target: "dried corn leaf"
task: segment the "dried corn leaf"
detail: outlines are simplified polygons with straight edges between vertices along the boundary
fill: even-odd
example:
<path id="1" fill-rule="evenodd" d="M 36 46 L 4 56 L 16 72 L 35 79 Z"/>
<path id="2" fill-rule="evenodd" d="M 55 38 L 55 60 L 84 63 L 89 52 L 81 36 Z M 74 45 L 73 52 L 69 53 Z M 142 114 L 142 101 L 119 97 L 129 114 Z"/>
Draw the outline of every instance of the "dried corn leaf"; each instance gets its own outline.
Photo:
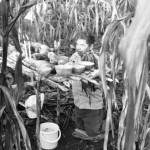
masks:
<path id="1" fill-rule="evenodd" d="M 19 100 L 21 99 L 25 92 L 24 81 L 22 73 L 22 65 L 21 54 L 18 58 L 17 63 L 16 61 L 15 74 L 15 78 L 17 85 L 17 89 L 18 89 L 16 94 L 15 97 L 16 104 L 18 104 Z"/>
<path id="2" fill-rule="evenodd" d="M 110 24 L 108 26 L 106 29 L 106 31 L 102 39 L 102 46 L 100 50 L 101 54 L 99 57 L 99 64 L 100 74 L 101 72 L 100 76 L 102 80 L 103 90 L 104 90 L 105 98 L 107 97 L 107 89 L 106 80 L 105 65 L 106 62 L 105 57 L 107 56 L 105 56 L 106 54 L 105 53 L 108 48 L 109 39 L 110 37 L 116 29 L 117 27 L 120 23 L 121 22 L 116 20 L 114 21 Z"/>
<path id="3" fill-rule="evenodd" d="M 145 45 L 143 45 L 144 42 L 147 38 L 149 33 L 150 23 L 149 19 L 150 7 L 148 4 L 147 6 L 148 1 L 149 0 L 147 0 L 144 2 L 140 0 L 139 0 L 136 11 L 135 16 L 131 25 L 128 29 L 123 39 L 122 39 L 119 47 L 120 49 L 121 58 L 123 59 L 125 66 L 127 70 L 127 74 L 130 76 L 132 75 L 134 79 L 134 84 L 135 82 L 136 77 L 138 77 L 136 81 L 138 83 L 139 78 L 142 68 L 142 63 L 144 60 L 145 54 L 146 48 L 145 50 Z M 139 70 L 139 74 L 135 73 Z M 131 81 L 132 83 L 132 78 Z"/>
<path id="4" fill-rule="evenodd" d="M 5 106 L 3 106 L 0 110 L 0 119 L 2 115 L 5 108 Z"/>
<path id="5" fill-rule="evenodd" d="M 20 44 L 18 37 L 18 33 L 16 28 L 15 25 L 12 29 L 12 31 L 11 31 L 13 39 L 14 45 L 16 49 L 19 53 L 23 53 L 22 52 Z"/>
<path id="6" fill-rule="evenodd" d="M 88 83 L 89 82 L 93 84 L 101 87 L 99 83 L 97 81 L 93 79 L 91 79 L 88 77 L 81 75 L 73 74 L 75 75 L 72 75 L 68 78 L 79 81 L 80 80 L 86 80 L 84 82 Z"/>
<path id="7" fill-rule="evenodd" d="M 146 83 L 147 77 L 146 78 L 147 71 L 146 67 L 143 67 L 147 64 L 145 60 L 146 58 L 146 50 L 147 52 L 146 45 L 146 40 L 148 36 L 149 32 L 150 24 L 149 18 L 150 10 L 150 5 L 146 5 L 148 4 L 148 0 L 143 1 L 139 0 L 137 4 L 137 6 L 135 16 L 132 23 L 125 34 L 119 45 L 121 58 L 123 59 L 127 73 L 129 83 L 128 88 L 129 95 L 128 96 L 129 100 L 127 116 L 125 142 L 125 150 L 131 150 L 135 149 L 134 145 L 135 141 L 135 135 L 134 131 L 135 127 L 135 119 L 137 116 L 137 112 L 140 108 L 140 98 L 144 99 L 143 98 L 143 94 L 142 94 L 145 90 Z M 138 92 L 138 96 L 137 98 L 137 94 Z M 138 91 L 136 89 L 137 87 Z"/>
<path id="8" fill-rule="evenodd" d="M 7 103 L 11 104 L 10 105 L 11 110 L 12 109 L 13 114 L 16 118 L 18 124 L 20 128 L 24 142 L 26 149 L 26 150 L 30 150 L 32 149 L 31 146 L 30 140 L 25 128 L 24 123 L 23 125 L 23 121 L 16 108 L 15 102 L 13 98 L 11 96 L 7 88 L 3 86 L 0 86 L 0 88 L 3 92 L 7 101 Z"/>
<path id="9" fill-rule="evenodd" d="M 40 79 L 45 83 L 51 87 L 56 88 L 58 88 L 65 92 L 68 91 L 68 88 L 65 87 L 49 79 L 47 79 L 43 77 Z"/>
<path id="10" fill-rule="evenodd" d="M 145 145 L 146 138 L 149 132 L 150 132 L 150 128 L 147 128 L 144 132 L 143 140 L 142 141 L 141 145 L 140 150 L 143 150 Z"/>

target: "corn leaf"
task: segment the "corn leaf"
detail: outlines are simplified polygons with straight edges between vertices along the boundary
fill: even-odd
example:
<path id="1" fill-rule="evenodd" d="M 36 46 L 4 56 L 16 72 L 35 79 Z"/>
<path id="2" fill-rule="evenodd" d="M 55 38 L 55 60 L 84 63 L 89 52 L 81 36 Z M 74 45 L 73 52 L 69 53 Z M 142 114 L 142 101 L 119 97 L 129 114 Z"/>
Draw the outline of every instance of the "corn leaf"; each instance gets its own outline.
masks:
<path id="1" fill-rule="evenodd" d="M 21 47 L 19 41 L 18 37 L 18 33 L 16 28 L 15 25 L 12 29 L 11 33 L 12 33 L 13 42 L 16 49 L 19 53 L 22 53 Z"/>
<path id="2" fill-rule="evenodd" d="M 0 110 L 0 119 L 2 115 L 5 108 L 5 106 L 3 106 Z"/>
<path id="3" fill-rule="evenodd" d="M 146 84 L 146 90 L 149 98 L 150 100 L 150 88 L 148 84 Z"/>
<path id="4" fill-rule="evenodd" d="M 107 90 L 106 81 L 105 66 L 106 61 L 105 59 L 106 55 L 105 57 L 106 54 L 105 53 L 108 48 L 109 39 L 110 37 L 117 27 L 119 24 L 121 22 L 116 20 L 114 21 L 110 24 L 107 26 L 109 27 L 107 27 L 102 39 L 102 46 L 100 50 L 101 53 L 99 58 L 99 62 L 100 76 L 102 80 L 103 90 L 104 88 L 105 99 L 107 96 Z"/>
<path id="5" fill-rule="evenodd" d="M 128 0 L 129 4 L 135 7 L 137 2 L 137 0 Z"/>
<path id="6" fill-rule="evenodd" d="M 138 115 L 139 112 L 142 111 L 142 108 L 145 95 L 146 89 L 146 85 L 148 77 L 148 61 L 147 54 L 146 52 L 145 61 L 142 69 L 141 76 L 139 83 L 137 98 L 137 101 L 135 107 L 135 120 L 137 119 Z"/>
<path id="7" fill-rule="evenodd" d="M 16 108 L 15 102 L 14 100 L 9 93 L 8 89 L 6 87 L 2 86 L 0 86 L 0 88 L 3 92 L 5 96 L 5 98 L 10 105 L 11 108 L 13 113 L 16 118 L 21 131 L 24 142 L 26 149 L 27 150 L 32 150 L 30 142 L 30 140 L 26 131 L 25 127 L 23 123 L 23 121 Z"/>
<path id="8" fill-rule="evenodd" d="M 144 132 L 143 140 L 142 141 L 140 149 L 141 150 L 145 149 L 144 148 L 145 143 L 146 139 L 146 137 L 150 131 L 150 128 L 147 128 Z"/>
<path id="9" fill-rule="evenodd" d="M 125 123 L 128 107 L 128 91 L 127 86 L 126 84 L 122 99 L 122 104 L 123 104 L 122 108 L 123 106 L 122 111 L 120 117 L 119 126 L 118 141 L 117 146 L 118 150 L 123 150 L 124 148 L 125 138 L 124 134 L 125 136 Z"/>
<path id="10" fill-rule="evenodd" d="M 107 146 L 109 133 L 110 126 L 110 124 L 113 132 L 112 118 L 112 101 L 111 103 L 112 99 L 112 95 L 109 95 L 108 93 L 108 100 L 107 98 L 108 102 L 107 115 L 106 119 L 105 134 L 104 142 L 103 149 L 106 150 L 107 150 Z"/>
<path id="11" fill-rule="evenodd" d="M 16 103 L 17 105 L 20 99 L 21 99 L 25 92 L 24 81 L 22 73 L 22 64 L 21 55 L 19 55 L 16 65 L 15 70 L 15 78 L 17 85 L 17 89 L 18 89 L 16 94 L 18 94 L 14 97 L 16 101 Z"/>
<path id="12" fill-rule="evenodd" d="M 146 49 L 147 51 L 145 44 L 149 33 L 150 23 L 149 19 L 150 7 L 148 4 L 147 6 L 148 0 L 145 1 L 139 0 L 137 4 L 136 12 L 133 21 L 124 36 L 119 45 L 121 58 L 122 58 L 127 72 L 128 82 L 128 86 L 129 100 L 127 118 L 127 123 L 125 139 L 125 150 L 131 150 L 135 149 L 134 145 L 135 141 L 135 133 L 134 135 L 135 130 L 135 126 L 136 122 L 135 118 L 136 118 L 139 105 L 140 99 L 139 97 L 143 98 L 142 90 L 145 90 L 145 86 L 146 82 L 143 80 L 148 80 L 146 79 L 147 78 L 143 79 L 146 74 L 146 67 L 144 70 L 143 66 L 147 64 L 145 62 L 146 56 Z M 136 87 L 138 90 L 138 100 L 136 96 L 137 92 Z"/>

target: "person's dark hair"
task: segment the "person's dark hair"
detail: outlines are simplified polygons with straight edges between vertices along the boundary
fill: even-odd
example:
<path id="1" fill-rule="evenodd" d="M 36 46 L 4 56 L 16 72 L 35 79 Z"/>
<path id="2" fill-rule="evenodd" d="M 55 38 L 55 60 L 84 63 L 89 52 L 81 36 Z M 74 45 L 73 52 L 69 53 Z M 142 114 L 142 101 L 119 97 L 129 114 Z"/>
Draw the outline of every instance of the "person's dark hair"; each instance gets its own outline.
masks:
<path id="1" fill-rule="evenodd" d="M 92 34 L 84 32 L 79 32 L 81 33 L 77 34 L 76 38 L 76 42 L 78 39 L 82 39 L 86 40 L 87 44 L 92 45 L 90 44 L 94 44 L 95 40 L 95 38 Z"/>

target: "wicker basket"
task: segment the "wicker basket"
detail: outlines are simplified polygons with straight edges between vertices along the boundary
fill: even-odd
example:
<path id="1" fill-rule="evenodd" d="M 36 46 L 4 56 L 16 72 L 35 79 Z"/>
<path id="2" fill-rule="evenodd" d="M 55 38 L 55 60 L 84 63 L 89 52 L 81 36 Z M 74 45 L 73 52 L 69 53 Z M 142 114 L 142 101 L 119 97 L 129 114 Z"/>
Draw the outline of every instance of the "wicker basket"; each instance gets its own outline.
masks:
<path id="1" fill-rule="evenodd" d="M 70 65 L 55 65 L 55 68 L 56 72 L 58 75 L 67 76 L 72 74 L 72 66 Z"/>

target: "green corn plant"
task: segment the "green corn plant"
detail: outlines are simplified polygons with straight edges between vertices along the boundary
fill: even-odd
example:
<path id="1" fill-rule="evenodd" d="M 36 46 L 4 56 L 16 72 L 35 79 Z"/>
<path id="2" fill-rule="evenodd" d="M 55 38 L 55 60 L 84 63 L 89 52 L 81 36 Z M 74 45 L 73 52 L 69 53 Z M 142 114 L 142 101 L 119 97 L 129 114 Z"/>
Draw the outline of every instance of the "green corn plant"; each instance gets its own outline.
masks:
<path id="1" fill-rule="evenodd" d="M 105 29 L 106 23 L 104 18 L 108 16 L 106 15 L 111 12 L 111 3 L 110 3 L 106 1 L 99 0 L 95 1 L 85 1 L 87 0 L 79 1 L 73 0 L 61 1 L 58 0 L 54 1 L 43 1 L 39 7 L 39 10 L 35 9 L 36 7 L 32 9 L 33 13 L 31 18 L 35 18 L 36 19 L 32 20 L 29 27 L 31 28 L 36 25 L 35 31 L 38 38 L 36 38 L 36 42 L 38 42 L 46 44 L 49 46 L 53 46 L 53 41 L 56 40 L 60 42 L 63 41 L 65 44 L 73 39 L 77 33 L 84 30 L 85 31 L 89 31 L 91 32 L 98 37 L 100 33 Z M 27 34 L 31 34 L 26 30 L 28 32 Z M 25 29 L 22 28 L 22 30 L 25 30 Z M 28 26 L 24 27 L 27 28 Z M 44 7 L 44 12 L 43 10 Z M 33 40 L 32 38 L 31 41 Z"/>
<path id="2" fill-rule="evenodd" d="M 125 133 L 123 137 L 124 141 L 124 144 L 122 148 L 126 150 L 134 150 L 135 148 L 135 143 L 138 139 L 138 133 L 140 121 L 141 117 L 143 117 L 141 111 L 142 113 L 142 107 L 145 95 L 147 79 L 148 79 L 148 63 L 147 52 L 146 41 L 148 37 L 149 31 L 150 23 L 148 19 L 149 7 L 147 4 L 148 1 L 144 1 L 144 3 L 140 0 L 138 0 L 137 3 L 135 14 L 133 21 L 129 27 L 122 40 L 119 46 L 120 50 L 121 58 L 123 59 L 125 67 L 128 80 L 127 81 L 128 83 L 127 87 L 128 97 L 127 112 L 126 119 L 126 128 Z M 146 12 L 143 15 L 142 11 Z M 144 24 L 145 28 L 143 30 L 143 26 Z"/>
<path id="3" fill-rule="evenodd" d="M 131 75 L 136 74 L 137 71 L 139 75 L 139 69 L 141 69 L 141 66 L 143 66 L 142 72 L 140 78 L 138 78 L 138 86 L 134 89 L 137 89 L 137 92 L 132 95 L 131 92 L 131 88 L 129 91 L 129 84 L 133 83 L 133 77 L 128 77 L 127 72 L 130 70 L 126 70 L 126 71 L 124 75 L 125 79 L 124 80 L 124 87 L 125 85 L 124 92 L 122 101 L 123 105 L 122 112 L 120 118 L 119 128 L 118 141 L 118 149 L 135 149 L 135 141 L 141 142 L 142 140 L 142 144 L 140 145 L 140 149 L 144 149 L 144 145 L 146 137 L 149 131 L 147 119 L 144 119 L 145 124 L 143 130 L 143 131 L 142 135 L 139 131 L 139 125 L 143 124 L 140 121 L 140 119 L 145 116 L 141 116 L 142 106 L 145 94 L 145 87 L 147 80 L 147 64 L 146 53 L 142 55 L 144 55 L 141 59 L 145 58 L 145 62 L 144 60 L 143 63 L 145 65 L 141 65 L 129 75 Z M 100 62 L 101 76 L 103 83 L 103 87 L 105 91 L 105 93 L 107 93 L 107 89 L 105 90 L 106 85 L 105 76 L 105 71 L 102 69 L 105 69 L 104 65 L 105 65 L 104 61 L 105 57 L 104 58 L 105 53 L 102 51 L 109 49 L 108 44 L 111 48 L 111 42 L 115 43 L 114 42 L 113 40 L 109 41 L 111 36 L 115 33 L 115 29 L 116 27 L 118 31 L 120 27 L 118 25 L 116 26 L 111 23 L 106 29 L 104 36 L 103 36 L 101 53 L 100 58 L 101 64 Z M 131 61 L 133 61 L 134 54 L 138 52 L 137 51 L 132 53 L 132 49 L 130 49 L 130 53 L 128 50 L 128 55 L 124 56 L 127 50 L 128 49 L 124 47 L 121 52 L 122 52 L 121 57 L 125 61 L 124 63 L 126 64 L 126 61 L 131 56 L 133 56 L 130 60 L 130 63 L 128 63 L 128 68 L 125 66 L 126 69 L 131 68 L 131 64 L 135 63 Z M 119 24 L 123 25 L 122 26 L 122 32 L 118 34 L 122 35 L 126 32 L 128 26 L 129 26 L 128 22 L 130 21 L 131 16 L 129 16 L 129 19 L 122 20 Z M 133 37 L 133 33 L 129 36 L 125 38 L 128 42 L 124 41 L 121 43 L 125 46 L 129 45 L 130 41 Z M 138 100 L 138 102 L 134 106 L 135 108 L 135 113 L 133 107 L 133 103 L 130 102 L 133 98 Z M 145 42 L 144 40 L 139 49 L 140 50 L 144 50 L 146 49 Z M 109 103 L 108 101 L 107 117 L 110 118 L 105 120 L 109 120 L 110 120 L 111 115 L 108 115 L 110 111 Z M 107 138 L 105 138 L 104 147 L 104 149 L 107 149 Z M 113 50 L 113 61 L 114 61 L 115 55 L 115 50 Z M 136 114 L 137 118 L 135 120 L 135 116 L 131 115 L 133 112 Z M 114 62 L 112 63 L 112 69 L 114 73 L 115 69 L 113 66 Z M 149 33 L 148 31 L 145 35 L 146 40 Z M 140 139 L 140 141 L 138 139 L 139 136 L 142 137 L 144 136 L 144 139 Z M 108 128 L 107 121 L 106 122 L 106 131 L 109 131 L 107 130 Z M 126 9 L 127 13 L 131 12 L 130 9 Z M 123 14 L 123 12 L 117 16 L 125 17 L 121 15 Z M 129 117 L 129 122 L 127 121 L 127 117 Z M 137 41 L 133 43 L 136 45 Z M 110 35 L 107 38 L 106 35 Z M 147 111 L 147 114 L 149 114 L 149 111 Z M 128 1 L 123 1 L 124 3 Z M 108 98 L 108 99 L 105 100 L 109 100 L 109 96 Z M 129 115 L 129 112 L 132 113 Z M 111 24 L 113 25 L 111 28 Z M 148 30 L 148 28 L 144 30 Z M 114 86 L 115 88 L 115 84 L 114 82 Z M 104 133 L 107 134 L 107 132 Z M 106 134 L 105 137 L 107 137 Z M 139 58 L 138 61 L 139 63 Z M 135 83 L 134 86 L 136 85 Z M 127 125 L 124 124 L 129 124 Z M 107 94 L 106 97 L 107 98 Z"/>
<path id="4" fill-rule="evenodd" d="M 0 85 L 0 129 L 1 127 L 0 134 L 0 149 L 8 150 L 17 149 L 22 149 L 22 146 L 24 146 L 26 150 L 32 150 L 29 138 L 22 119 L 20 115 L 18 113 L 16 107 L 19 101 L 22 97 L 25 91 L 24 86 L 22 75 L 22 53 L 19 41 L 18 36 L 17 30 L 15 24 L 20 15 L 24 13 L 27 9 L 31 7 L 37 3 L 37 1 L 32 1 L 28 3 L 24 1 L 19 1 L 19 4 L 22 4 L 14 18 L 14 15 L 11 10 L 10 3 L 11 1 L 7 0 L 2 0 L 0 5 L 2 10 L 2 24 L 3 30 L 2 28 L 3 34 L 3 55 L 2 68 L 1 73 L 2 71 L 2 77 Z M 11 83 L 8 88 L 7 82 L 8 83 L 6 78 L 7 74 L 7 55 L 8 43 L 9 33 L 11 32 L 13 39 L 14 45 L 16 49 L 20 54 L 17 61 L 15 70 L 16 82 L 17 86 L 14 90 L 11 86 Z M 23 144 L 21 144 L 21 136 L 23 139 Z"/>
<path id="5" fill-rule="evenodd" d="M 115 15 L 118 20 L 118 24 L 114 21 L 107 27 L 102 40 L 102 47 L 100 51 L 101 52 L 100 59 L 100 67 L 99 65 L 105 95 L 108 104 L 107 113 L 105 136 L 104 149 L 107 149 L 107 143 L 108 137 L 107 135 L 112 114 L 110 114 L 111 110 L 110 105 L 110 95 L 112 95 L 111 91 L 109 96 L 107 93 L 105 74 L 105 51 L 111 48 L 113 53 L 112 56 L 112 60 L 111 65 L 113 81 L 114 81 L 115 73 L 117 69 L 114 65 L 115 64 L 114 60 L 116 60 L 115 55 L 116 57 L 116 52 L 119 42 L 119 49 L 120 47 L 119 55 L 120 55 L 125 67 L 125 70 L 122 70 L 124 74 L 124 88 L 122 102 L 123 105 L 119 123 L 118 146 L 117 148 L 122 150 L 135 149 L 136 147 L 135 143 L 142 143 L 136 148 L 144 149 L 145 140 L 148 133 L 149 132 L 147 116 L 150 113 L 148 108 L 146 117 L 142 115 L 142 108 L 145 95 L 146 86 L 148 91 L 149 87 L 146 85 L 148 75 L 147 72 L 147 52 L 146 41 L 149 33 L 148 30 L 149 26 L 148 17 L 145 16 L 149 14 L 147 5 L 146 7 L 146 1 L 143 5 L 140 0 L 136 2 L 137 1 L 123 1 L 117 1 L 118 5 L 114 4 L 112 5 L 115 10 L 117 6 L 117 11 L 114 11 L 114 14 L 111 15 L 113 20 Z M 130 21 L 133 13 L 135 13 L 134 19 L 133 24 L 130 25 Z M 144 24 L 148 26 L 143 30 L 139 28 Z M 117 39 L 119 33 L 118 41 L 115 42 L 112 37 Z M 121 41 L 119 40 L 125 33 L 125 37 Z M 145 10 L 143 9 L 147 10 L 144 14 L 140 13 Z M 121 32 L 116 34 L 116 30 L 121 31 Z M 127 19 L 125 19 L 129 13 L 131 13 Z M 141 120 L 144 118 L 144 126 Z M 142 134 L 140 130 L 141 125 L 142 127 Z M 117 65 L 120 60 L 118 57 Z M 119 17 L 124 18 L 119 20 Z M 113 84 L 114 88 L 115 88 L 115 83 Z M 119 29 L 121 24 L 121 30 Z M 135 12 L 135 7 L 137 10 Z M 129 29 L 127 28 L 129 25 Z M 137 9 L 136 7 L 137 3 Z"/>
<path id="6" fill-rule="evenodd" d="M 3 138 L 2 139 L 2 145 L 0 145 L 2 150 L 5 149 L 12 149 L 16 148 L 17 149 L 21 149 L 21 137 L 22 134 L 22 136 L 24 141 L 24 145 L 26 149 L 27 150 L 31 150 L 31 147 L 29 138 L 24 125 L 23 121 L 16 108 L 15 99 L 17 97 L 12 97 L 12 94 L 11 94 L 9 89 L 4 86 L 0 86 L 0 88 L 5 98 L 5 100 L 6 106 L 3 106 L 1 110 L 1 115 L 0 119 L 1 119 L 2 126 L 1 130 Z M 19 134 L 21 130 L 21 135 Z"/>
<path id="7" fill-rule="evenodd" d="M 108 25 L 102 39 L 102 46 L 100 52 L 99 63 L 100 75 L 102 82 L 102 84 L 105 96 L 106 102 L 107 115 L 106 120 L 105 135 L 104 146 L 104 150 L 108 149 L 107 148 L 107 146 L 109 131 L 109 124 L 110 124 L 112 129 L 113 129 L 112 114 L 112 108 L 113 104 L 116 100 L 115 92 L 114 91 L 116 90 L 115 81 L 115 76 L 117 73 L 117 68 L 115 64 L 116 64 L 117 60 L 116 56 L 117 48 L 119 41 L 119 36 L 123 35 L 122 34 L 123 30 L 121 33 L 121 34 L 116 34 L 118 33 L 118 29 L 120 28 L 122 29 L 121 22 L 118 20 L 114 20 L 113 22 Z M 106 58 L 107 51 L 111 51 L 113 58 L 111 62 L 111 74 L 113 81 L 113 83 L 111 87 L 109 92 L 108 92 L 106 80 Z M 113 37 L 113 41 L 112 39 Z"/>
<path id="8" fill-rule="evenodd" d="M 112 111 L 112 107 L 118 108 L 115 91 L 116 89 L 116 83 L 115 79 L 117 74 L 118 73 L 120 64 L 122 64 L 122 61 L 120 57 L 118 46 L 120 42 L 120 40 L 126 31 L 128 26 L 128 24 L 127 24 L 130 20 L 133 12 L 129 11 L 125 13 L 123 13 L 119 11 L 120 7 L 120 1 L 109 1 L 109 3 L 112 7 L 111 16 L 110 18 L 112 22 L 107 26 L 103 36 L 102 39 L 102 46 L 100 50 L 99 65 L 100 73 L 100 77 L 101 77 L 106 101 L 106 105 L 107 113 L 105 131 L 104 150 L 108 149 L 107 148 L 108 139 L 109 133 L 109 129 L 111 126 L 112 130 L 112 135 L 113 133 L 113 129 L 114 125 L 113 124 Z M 123 140 L 125 124 L 125 118 L 127 114 L 127 107 L 126 109 L 127 104 L 128 94 L 127 90 L 127 86 L 125 86 L 124 97 L 123 95 L 122 101 L 123 107 L 122 105 L 122 110 L 120 118 L 118 140 L 118 145 L 124 145 Z M 109 92 L 108 91 L 106 81 L 106 69 L 105 71 L 106 65 L 106 59 L 109 59 L 107 54 L 108 52 L 111 57 L 110 63 L 111 69 L 111 77 L 113 80 L 112 86 L 111 84 Z M 127 4 L 129 3 L 126 1 L 122 1 L 122 3 Z M 123 68 L 122 67 L 122 72 L 124 72 Z"/>

